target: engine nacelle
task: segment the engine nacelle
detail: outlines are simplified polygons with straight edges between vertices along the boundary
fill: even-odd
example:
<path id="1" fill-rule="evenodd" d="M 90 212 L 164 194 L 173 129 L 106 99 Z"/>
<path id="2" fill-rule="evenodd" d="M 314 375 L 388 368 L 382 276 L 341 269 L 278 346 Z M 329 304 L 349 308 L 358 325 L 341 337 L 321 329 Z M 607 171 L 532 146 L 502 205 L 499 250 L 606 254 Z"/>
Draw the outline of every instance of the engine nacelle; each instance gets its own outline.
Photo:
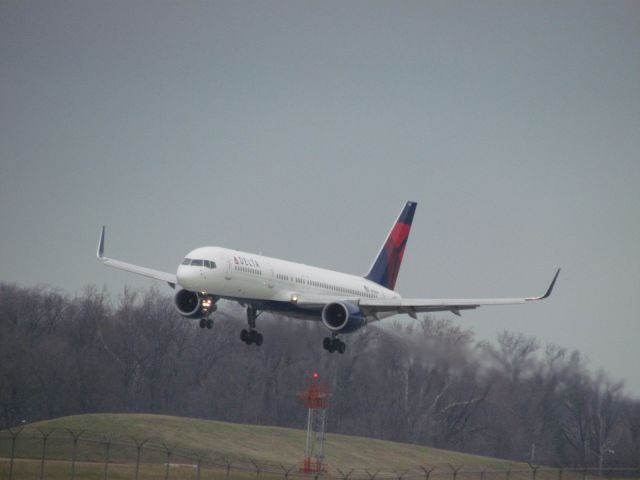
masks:
<path id="1" fill-rule="evenodd" d="M 324 306 L 321 316 L 322 323 L 330 330 L 337 333 L 350 333 L 364 326 L 367 322 L 362 312 L 357 305 L 347 302 L 333 302 Z"/>
<path id="2" fill-rule="evenodd" d="M 174 295 L 174 304 L 177 311 L 184 317 L 194 319 L 205 318 L 217 309 L 215 303 L 217 299 L 213 297 L 199 294 L 185 289 L 181 289 Z"/>

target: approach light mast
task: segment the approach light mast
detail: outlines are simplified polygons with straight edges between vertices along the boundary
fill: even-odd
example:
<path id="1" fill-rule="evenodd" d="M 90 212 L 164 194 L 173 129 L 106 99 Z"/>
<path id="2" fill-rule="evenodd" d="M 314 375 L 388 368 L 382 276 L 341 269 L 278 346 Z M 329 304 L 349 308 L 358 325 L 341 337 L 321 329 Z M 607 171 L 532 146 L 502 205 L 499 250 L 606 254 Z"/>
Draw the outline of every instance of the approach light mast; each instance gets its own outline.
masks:
<path id="1" fill-rule="evenodd" d="M 305 456 L 301 469 L 301 472 L 315 474 L 327 474 L 327 466 L 325 462 L 325 429 L 327 413 L 331 392 L 328 384 L 320 381 L 318 372 L 314 372 L 311 380 L 306 390 L 300 393 L 298 396 L 308 410 Z"/>

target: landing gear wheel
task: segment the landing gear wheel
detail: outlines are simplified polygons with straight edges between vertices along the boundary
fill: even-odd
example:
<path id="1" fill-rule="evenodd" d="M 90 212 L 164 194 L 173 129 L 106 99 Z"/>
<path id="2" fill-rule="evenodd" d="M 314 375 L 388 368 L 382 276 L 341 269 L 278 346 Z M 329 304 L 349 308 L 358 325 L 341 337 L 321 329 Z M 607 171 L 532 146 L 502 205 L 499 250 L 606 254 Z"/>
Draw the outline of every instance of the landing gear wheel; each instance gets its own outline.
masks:
<path id="1" fill-rule="evenodd" d="M 212 329 L 213 327 L 213 319 L 210 318 L 206 320 L 206 328 L 208 329 Z"/>
<path id="2" fill-rule="evenodd" d="M 346 350 L 346 344 L 337 338 L 335 337 L 325 337 L 323 340 L 323 348 L 330 353 L 336 352 L 343 354 Z"/>
<path id="3" fill-rule="evenodd" d="M 256 319 L 259 314 L 255 306 L 249 303 L 246 308 L 247 321 L 249 326 L 249 330 L 243 329 L 240 336 L 242 341 L 248 345 L 253 344 L 260 346 L 263 342 L 263 336 L 255 330 L 256 323 Z"/>
<path id="4" fill-rule="evenodd" d="M 206 320 L 205 318 L 201 318 L 199 322 L 199 327 L 201 328 L 205 328 L 206 324 Z"/>

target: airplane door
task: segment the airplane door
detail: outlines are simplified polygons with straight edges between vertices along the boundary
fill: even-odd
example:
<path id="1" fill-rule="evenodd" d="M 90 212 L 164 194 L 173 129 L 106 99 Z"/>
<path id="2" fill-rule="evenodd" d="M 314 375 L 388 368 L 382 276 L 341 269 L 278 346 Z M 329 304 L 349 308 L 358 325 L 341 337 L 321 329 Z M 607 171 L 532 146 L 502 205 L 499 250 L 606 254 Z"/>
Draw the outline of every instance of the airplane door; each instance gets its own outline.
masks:
<path id="1" fill-rule="evenodd" d="M 232 276 L 232 263 L 230 259 L 227 259 L 226 264 L 225 280 L 231 280 Z"/>
<path id="2" fill-rule="evenodd" d="M 273 288 L 274 286 L 274 276 L 275 276 L 273 268 L 270 268 L 269 270 L 269 274 L 267 277 L 267 284 L 268 288 Z"/>

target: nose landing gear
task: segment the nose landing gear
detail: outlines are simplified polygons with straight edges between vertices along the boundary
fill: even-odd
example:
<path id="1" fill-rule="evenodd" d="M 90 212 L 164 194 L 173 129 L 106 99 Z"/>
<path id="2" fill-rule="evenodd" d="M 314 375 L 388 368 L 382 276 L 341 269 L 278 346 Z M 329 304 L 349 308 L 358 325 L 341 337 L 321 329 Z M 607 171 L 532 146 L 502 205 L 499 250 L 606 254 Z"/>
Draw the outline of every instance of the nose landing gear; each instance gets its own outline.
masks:
<path id="1" fill-rule="evenodd" d="M 212 329 L 213 325 L 213 319 L 211 318 L 201 318 L 199 322 L 199 326 L 202 330 L 203 329 L 206 327 L 208 329 Z"/>
<path id="2" fill-rule="evenodd" d="M 200 301 L 200 312 L 203 316 L 199 321 L 199 326 L 202 330 L 203 328 L 212 329 L 213 327 L 213 320 L 211 317 L 218 308 L 216 304 L 217 298 L 210 296 L 203 296 Z M 190 297 L 192 300 L 194 298 Z"/>

